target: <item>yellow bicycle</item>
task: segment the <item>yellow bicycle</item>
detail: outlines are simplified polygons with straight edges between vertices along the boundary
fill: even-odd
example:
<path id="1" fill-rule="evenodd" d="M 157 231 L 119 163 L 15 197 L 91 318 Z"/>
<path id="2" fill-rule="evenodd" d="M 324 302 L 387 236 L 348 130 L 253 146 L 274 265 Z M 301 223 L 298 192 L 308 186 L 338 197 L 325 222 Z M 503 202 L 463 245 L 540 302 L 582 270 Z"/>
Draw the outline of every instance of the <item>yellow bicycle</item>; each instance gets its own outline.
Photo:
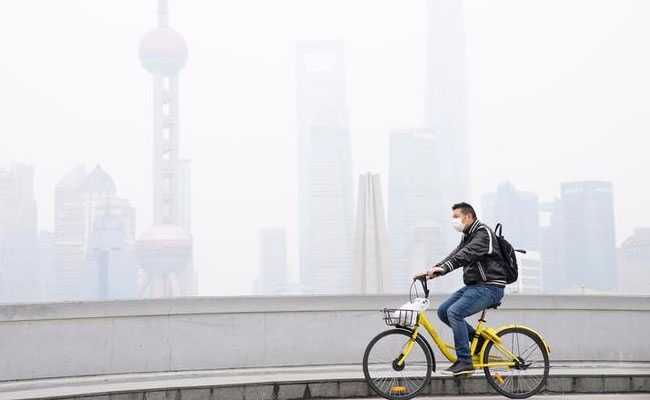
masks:
<path id="1" fill-rule="evenodd" d="M 385 323 L 395 328 L 382 332 L 373 338 L 367 345 L 363 359 L 363 369 L 366 381 L 372 389 L 380 396 L 390 400 L 403 400 L 413 398 L 424 389 L 429 382 L 436 367 L 434 354 L 431 345 L 419 331 L 420 326 L 425 328 L 442 354 L 451 362 L 456 361 L 455 348 L 443 340 L 427 317 L 426 310 L 396 309 L 383 309 Z M 482 369 L 489 384 L 499 393 L 509 398 L 518 399 L 527 398 L 539 392 L 545 385 L 549 372 L 549 356 L 550 348 L 541 335 L 532 329 L 521 325 L 508 325 L 494 329 L 485 324 L 486 310 L 483 310 L 470 346 L 475 371 Z M 428 302 L 429 293 L 426 276 L 413 280 L 409 294 L 410 304 L 418 300 Z M 421 281 L 425 297 L 419 297 L 416 281 Z M 497 308 L 501 303 L 487 308 Z"/>

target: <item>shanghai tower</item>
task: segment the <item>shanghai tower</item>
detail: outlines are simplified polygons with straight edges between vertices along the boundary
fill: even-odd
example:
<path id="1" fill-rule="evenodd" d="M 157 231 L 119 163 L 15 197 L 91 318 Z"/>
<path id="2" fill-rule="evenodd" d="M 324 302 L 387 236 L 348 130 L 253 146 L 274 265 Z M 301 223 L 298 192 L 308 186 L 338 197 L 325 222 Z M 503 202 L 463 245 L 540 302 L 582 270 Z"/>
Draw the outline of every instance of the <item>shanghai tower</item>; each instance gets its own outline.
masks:
<path id="1" fill-rule="evenodd" d="M 439 157 L 439 187 L 444 208 L 442 217 L 446 220 L 451 218 L 451 204 L 469 200 L 470 191 L 469 184 L 468 117 L 466 63 L 463 0 L 432 0 L 427 2 L 428 31 L 427 44 L 427 83 L 425 103 L 425 117 L 424 124 L 435 133 Z M 456 244 L 457 238 L 450 229 L 446 229 L 452 243 L 447 243 L 447 247 Z"/>

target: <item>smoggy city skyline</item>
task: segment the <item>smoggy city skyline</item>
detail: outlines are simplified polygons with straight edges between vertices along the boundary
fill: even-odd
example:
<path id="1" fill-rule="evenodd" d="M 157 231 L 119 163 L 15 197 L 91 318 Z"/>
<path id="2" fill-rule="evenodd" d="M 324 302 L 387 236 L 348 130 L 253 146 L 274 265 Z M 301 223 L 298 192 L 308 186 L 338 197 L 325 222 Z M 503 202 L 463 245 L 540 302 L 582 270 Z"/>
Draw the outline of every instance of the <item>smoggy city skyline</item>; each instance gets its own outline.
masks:
<path id="1" fill-rule="evenodd" d="M 170 1 L 174 27 L 185 36 L 190 51 L 181 82 L 182 158 L 192 158 L 192 229 L 200 295 L 249 293 L 258 272 L 258 232 L 268 226 L 286 228 L 287 261 L 293 281 L 298 279 L 298 182 L 295 49 L 298 41 L 339 39 L 345 46 L 347 107 L 350 115 L 351 171 L 356 189 L 359 174 L 374 171 L 381 175 L 384 199 L 388 199 L 389 133 L 395 130 L 426 127 L 425 103 L 427 46 L 426 3 L 421 0 L 398 5 L 388 2 L 256 2 L 257 13 L 250 14 L 251 4 L 204 4 Z M 617 246 L 638 228 L 650 225 L 650 215 L 642 205 L 650 203 L 650 191 L 643 184 L 650 162 L 645 150 L 650 123 L 648 107 L 650 54 L 643 50 L 650 30 L 645 21 L 650 5 L 630 2 L 599 4 L 583 1 L 569 3 L 465 1 L 468 108 L 469 200 L 480 210 L 481 196 L 494 191 L 501 182 L 510 181 L 520 190 L 535 193 L 544 203 L 560 197 L 561 183 L 594 180 L 612 182 Z M 0 66 L 1 106 L 6 112 L 0 149 L 0 163 L 17 162 L 33 166 L 39 230 L 54 229 L 54 191 L 56 183 L 78 163 L 90 170 L 100 164 L 115 180 L 119 194 L 137 210 L 137 237 L 153 223 L 151 146 L 152 92 L 150 75 L 138 64 L 137 50 L 142 34 L 151 28 L 157 2 L 119 2 L 80 1 L 52 4 L 39 1 L 40 13 L 33 13 L 33 2 L 12 2 L 12 13 L 0 15 L 0 43 L 6 51 Z M 368 8 L 373 8 L 373 18 L 367 18 Z M 245 19 L 251 26 L 234 23 Z"/>

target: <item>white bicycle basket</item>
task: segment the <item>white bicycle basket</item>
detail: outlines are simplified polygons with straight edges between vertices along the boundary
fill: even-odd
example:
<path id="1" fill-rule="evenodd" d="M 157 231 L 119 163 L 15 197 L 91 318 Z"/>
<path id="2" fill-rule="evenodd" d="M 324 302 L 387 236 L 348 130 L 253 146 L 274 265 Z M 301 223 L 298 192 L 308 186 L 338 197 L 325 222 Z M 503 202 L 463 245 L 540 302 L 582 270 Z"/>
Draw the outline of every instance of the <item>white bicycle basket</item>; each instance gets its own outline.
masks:
<path id="1" fill-rule="evenodd" d="M 428 299 L 422 298 L 417 298 L 412 301 L 404 304 L 399 308 L 384 308 L 384 321 L 389 326 L 413 327 L 417 322 L 418 314 L 419 312 L 427 309 L 430 303 Z"/>

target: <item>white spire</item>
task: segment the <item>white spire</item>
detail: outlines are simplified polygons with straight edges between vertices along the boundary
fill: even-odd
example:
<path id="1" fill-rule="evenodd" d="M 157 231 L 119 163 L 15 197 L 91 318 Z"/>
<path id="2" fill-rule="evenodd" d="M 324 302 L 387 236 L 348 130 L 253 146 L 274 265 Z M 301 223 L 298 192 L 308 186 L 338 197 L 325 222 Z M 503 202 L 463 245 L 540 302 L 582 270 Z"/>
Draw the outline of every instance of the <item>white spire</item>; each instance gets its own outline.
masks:
<path id="1" fill-rule="evenodd" d="M 158 5 L 158 26 L 161 27 L 167 27 L 168 25 L 168 4 L 167 0 L 159 0 Z"/>

